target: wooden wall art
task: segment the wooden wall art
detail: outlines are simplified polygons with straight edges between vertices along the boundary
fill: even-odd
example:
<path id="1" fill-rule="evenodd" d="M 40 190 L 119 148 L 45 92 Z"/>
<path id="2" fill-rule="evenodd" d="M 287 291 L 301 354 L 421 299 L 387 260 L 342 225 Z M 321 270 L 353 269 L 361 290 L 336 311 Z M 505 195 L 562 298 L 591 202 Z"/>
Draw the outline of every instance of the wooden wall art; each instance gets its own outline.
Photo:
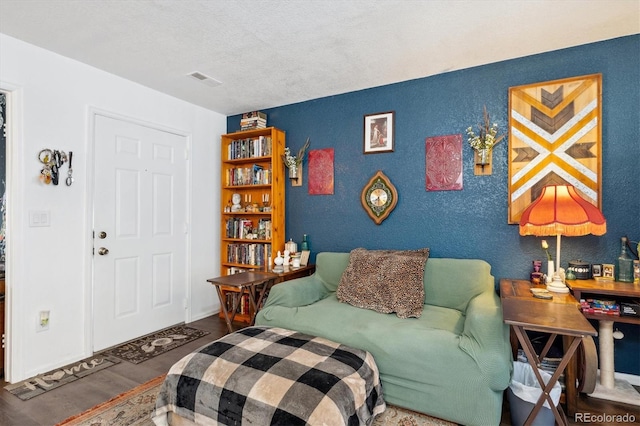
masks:
<path id="1" fill-rule="evenodd" d="M 330 195 L 334 193 L 334 148 L 328 148 L 308 151 L 308 171 L 309 175 L 308 194 L 313 195 Z"/>
<path id="2" fill-rule="evenodd" d="M 508 222 L 514 224 L 519 223 L 522 212 L 539 196 L 543 187 L 552 184 L 569 184 L 574 186 L 580 194 L 597 207 L 601 209 L 601 178 L 602 74 L 589 75 L 509 88 L 509 153 Z"/>
<path id="3" fill-rule="evenodd" d="M 442 136 L 432 137 L 426 138 L 426 191 L 459 190 L 463 189 L 462 134 Z"/>

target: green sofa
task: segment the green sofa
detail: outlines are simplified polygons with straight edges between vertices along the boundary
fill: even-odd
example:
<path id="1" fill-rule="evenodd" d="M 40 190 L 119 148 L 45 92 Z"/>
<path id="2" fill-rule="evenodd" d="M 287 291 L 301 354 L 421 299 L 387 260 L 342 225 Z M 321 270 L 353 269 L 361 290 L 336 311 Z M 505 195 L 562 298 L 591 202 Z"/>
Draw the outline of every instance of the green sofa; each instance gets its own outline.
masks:
<path id="1" fill-rule="evenodd" d="M 384 314 L 342 303 L 335 297 L 342 273 L 349 264 L 349 253 L 322 252 L 317 255 L 315 273 L 310 276 L 281 283 L 271 289 L 264 307 L 257 315 L 256 325 L 282 327 L 321 337 L 368 351 L 373 355 L 379 369 L 385 400 L 389 403 L 465 425 L 499 425 L 501 416 L 503 391 L 509 386 L 513 364 L 507 326 L 503 322 L 501 305 L 495 291 L 489 264 L 481 260 L 429 258 L 425 265 L 424 274 L 425 301 L 421 318 L 399 319 L 395 313 Z"/>

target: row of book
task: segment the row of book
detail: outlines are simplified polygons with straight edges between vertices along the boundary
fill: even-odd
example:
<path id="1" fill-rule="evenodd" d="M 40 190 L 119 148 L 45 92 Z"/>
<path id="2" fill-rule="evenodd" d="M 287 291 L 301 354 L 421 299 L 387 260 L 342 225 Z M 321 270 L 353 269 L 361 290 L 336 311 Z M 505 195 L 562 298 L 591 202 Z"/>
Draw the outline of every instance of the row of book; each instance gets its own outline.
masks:
<path id="1" fill-rule="evenodd" d="M 235 243 L 227 245 L 227 261 L 231 263 L 236 263 L 257 266 L 263 266 L 267 263 L 271 256 L 271 244 L 265 243 Z"/>
<path id="2" fill-rule="evenodd" d="M 620 307 L 615 300 L 591 299 L 581 299 L 580 301 L 581 309 L 583 313 L 600 314 L 616 316 L 620 316 Z"/>
<path id="3" fill-rule="evenodd" d="M 266 113 L 258 111 L 254 111 L 252 112 L 244 113 L 241 118 L 240 125 L 242 131 L 257 129 L 266 128 L 267 121 L 267 117 Z"/>
<path id="4" fill-rule="evenodd" d="M 254 165 L 251 167 L 245 167 L 231 168 L 227 170 L 225 178 L 226 182 L 226 186 L 260 185 L 267 185 L 271 184 L 272 177 L 272 173 L 270 169 L 265 169 L 259 165 Z"/>
<path id="5" fill-rule="evenodd" d="M 272 151 L 272 141 L 270 136 L 260 136 L 255 138 L 241 139 L 235 140 L 230 143 L 228 147 L 228 154 L 227 156 L 228 160 L 252 158 L 270 156 Z"/>
<path id="6" fill-rule="evenodd" d="M 267 240 L 271 239 L 272 231 L 272 227 L 271 220 L 266 218 L 262 218 L 258 220 L 257 227 L 254 227 L 252 219 L 240 218 L 234 218 L 226 219 L 226 238 L 249 239 L 256 239 Z"/>

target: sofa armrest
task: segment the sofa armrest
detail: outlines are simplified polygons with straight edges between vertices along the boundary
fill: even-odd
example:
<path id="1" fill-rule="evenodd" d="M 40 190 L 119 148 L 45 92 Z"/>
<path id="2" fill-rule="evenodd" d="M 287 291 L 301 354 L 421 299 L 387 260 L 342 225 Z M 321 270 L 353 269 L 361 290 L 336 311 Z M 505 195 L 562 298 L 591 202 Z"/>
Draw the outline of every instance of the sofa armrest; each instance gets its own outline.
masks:
<path id="1" fill-rule="evenodd" d="M 489 380 L 489 384 L 491 388 L 498 391 L 506 389 L 510 382 L 513 363 L 511 348 L 509 338 L 509 327 L 503 322 L 502 308 L 499 298 L 493 291 L 486 291 L 472 298 L 467 308 L 464 327 L 459 344 L 460 348 L 474 359 L 480 369 Z"/>
<path id="2" fill-rule="evenodd" d="M 273 286 L 270 290 L 264 307 L 274 306 L 295 307 L 310 305 L 324 298 L 329 294 L 322 282 L 316 278 L 315 273 L 310 276 L 305 277 L 283 282 Z"/>

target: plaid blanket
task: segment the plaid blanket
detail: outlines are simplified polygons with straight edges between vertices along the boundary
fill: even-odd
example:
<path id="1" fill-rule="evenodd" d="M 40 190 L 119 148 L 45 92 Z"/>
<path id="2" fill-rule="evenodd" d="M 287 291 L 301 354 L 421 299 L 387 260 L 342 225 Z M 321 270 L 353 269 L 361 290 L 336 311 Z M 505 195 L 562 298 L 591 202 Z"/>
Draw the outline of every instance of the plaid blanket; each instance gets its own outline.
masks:
<path id="1" fill-rule="evenodd" d="M 167 425 L 170 412 L 201 425 L 338 425 L 371 425 L 376 415 L 385 410 L 378 370 L 373 357 L 368 352 L 290 330 L 267 327 L 249 327 L 230 334 L 186 356 L 171 367 L 156 401 L 156 408 L 152 416 L 157 426 Z"/>

